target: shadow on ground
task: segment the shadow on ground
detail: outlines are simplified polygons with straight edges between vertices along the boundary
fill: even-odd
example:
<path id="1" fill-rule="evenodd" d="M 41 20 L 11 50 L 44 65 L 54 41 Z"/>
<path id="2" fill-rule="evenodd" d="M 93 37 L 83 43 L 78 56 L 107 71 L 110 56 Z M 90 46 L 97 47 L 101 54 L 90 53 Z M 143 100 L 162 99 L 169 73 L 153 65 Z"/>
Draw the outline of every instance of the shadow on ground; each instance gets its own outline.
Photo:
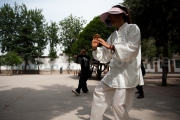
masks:
<path id="1" fill-rule="evenodd" d="M 72 87 L 63 86 L 59 85 L 54 85 L 50 86 L 40 86 L 44 88 L 43 90 L 38 90 L 26 88 L 14 88 L 10 90 L 2 91 L 0 91 L 0 97 L 1 97 L 0 101 L 1 109 L 0 116 L 1 120 L 31 120 L 35 119 L 40 120 L 52 120 L 55 118 L 68 113 L 71 111 L 75 110 L 79 107 L 85 108 L 85 112 L 81 111 L 82 115 L 84 114 L 89 115 L 90 111 L 91 103 L 91 96 L 89 95 L 76 96 L 73 94 L 69 94 L 70 91 Z M 88 86 L 91 87 L 93 86 Z"/>
<path id="2" fill-rule="evenodd" d="M 70 91 L 72 87 L 71 85 L 67 86 L 67 85 L 54 84 L 49 86 L 39 85 L 43 89 L 39 90 L 30 88 L 26 88 L 18 87 L 7 90 L 0 90 L 0 116 L 1 120 L 75 120 L 77 119 L 73 119 L 73 116 L 77 116 L 79 118 L 77 120 L 89 120 L 90 112 L 91 109 L 92 93 L 96 85 L 88 85 L 90 92 L 86 94 L 82 93 L 80 96 L 76 96 Z M 137 117 L 134 114 L 147 110 L 149 111 L 153 111 L 150 116 L 156 116 L 162 118 L 162 120 L 171 120 L 172 117 L 165 113 L 173 113 L 180 117 L 180 109 L 179 98 L 175 99 L 172 99 L 172 95 L 168 97 L 160 92 L 164 93 L 164 87 L 160 87 L 156 85 L 153 86 L 154 82 L 152 81 L 145 81 L 148 83 L 144 87 L 145 95 L 144 99 L 134 99 L 133 110 L 137 113 L 133 113 L 132 120 L 142 120 Z M 108 108 L 105 113 L 104 120 L 112 120 L 112 112 L 108 106 Z M 74 76 L 69 76 L 71 79 L 78 80 L 78 77 Z M 173 85 L 170 89 L 169 87 L 168 90 L 175 91 Z M 3 85 L 0 88 L 4 88 L 9 86 Z M 62 116 L 66 116 L 68 118 L 64 119 L 60 116 Z M 146 120 L 152 120 L 151 119 Z M 75 115 L 74 113 L 75 110 Z"/>

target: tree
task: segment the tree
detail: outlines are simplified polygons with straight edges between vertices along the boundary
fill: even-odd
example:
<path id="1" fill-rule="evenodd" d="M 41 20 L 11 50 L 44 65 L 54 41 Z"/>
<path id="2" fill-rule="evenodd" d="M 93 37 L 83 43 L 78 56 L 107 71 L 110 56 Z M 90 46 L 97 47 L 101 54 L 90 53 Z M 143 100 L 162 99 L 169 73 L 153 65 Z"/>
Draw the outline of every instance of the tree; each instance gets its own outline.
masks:
<path id="1" fill-rule="evenodd" d="M 123 5 L 128 6 L 131 12 L 131 15 L 134 22 L 135 23 L 139 25 L 142 34 L 142 38 L 145 39 L 151 37 L 153 37 L 156 41 L 156 46 L 159 48 L 163 48 L 162 65 L 162 71 L 163 69 L 162 76 L 162 84 L 163 86 L 167 86 L 168 62 L 168 56 L 171 51 L 170 47 L 168 46 L 174 46 L 174 42 L 175 43 L 178 49 L 175 50 L 180 50 L 179 33 L 180 29 L 180 25 L 179 21 L 180 21 L 179 9 L 180 7 L 179 0 L 158 0 L 154 1 L 150 0 L 143 1 L 145 0 L 124 0 L 124 1 Z"/>
<path id="2" fill-rule="evenodd" d="M 4 64 L 4 61 L 3 63 L 4 59 L 2 55 L 0 57 L 0 75 L 1 73 L 1 66 L 5 65 Z"/>
<path id="3" fill-rule="evenodd" d="M 52 75 L 53 67 L 53 63 L 57 57 L 57 52 L 54 50 L 56 49 L 50 48 L 48 56 L 50 57 L 51 69 L 51 73 Z"/>
<path id="4" fill-rule="evenodd" d="M 42 50 L 46 48 L 47 43 L 45 39 L 45 34 L 44 25 L 45 19 L 44 21 L 44 16 L 40 13 L 43 11 L 39 9 L 31 10 L 27 10 L 27 7 L 23 4 L 21 7 L 21 26 L 19 26 L 18 32 L 19 34 L 17 39 L 17 43 L 18 47 L 16 47 L 17 51 L 23 58 L 25 62 L 25 71 L 26 69 L 26 65 L 28 65 L 28 58 L 32 58 L 41 56 L 43 54 Z"/>
<path id="5" fill-rule="evenodd" d="M 115 29 L 114 27 L 108 27 L 103 23 L 100 21 L 100 17 L 98 16 L 97 16 L 91 21 L 90 22 L 79 35 L 78 40 L 73 44 L 72 48 L 72 52 L 75 52 L 72 54 L 76 54 L 81 50 L 79 49 L 85 48 L 87 50 L 87 54 L 92 57 L 91 42 L 94 35 L 98 33 L 99 35 L 100 33 L 101 38 L 104 38 L 102 39 L 107 40 L 108 38 Z M 101 75 L 102 71 L 105 71 L 101 69 L 103 65 L 105 69 L 107 65 L 108 64 L 101 63 L 97 61 L 93 61 L 93 66 L 94 64 L 97 68 L 97 78 L 100 79 L 101 79 Z"/>
<path id="6" fill-rule="evenodd" d="M 40 61 L 39 62 L 39 57 L 43 55 L 44 54 L 43 50 L 46 49 L 47 43 L 48 43 L 47 38 L 46 31 L 45 33 L 46 27 L 46 25 L 44 23 L 45 20 L 43 18 L 40 22 L 39 20 L 37 24 L 36 25 L 36 29 L 35 27 L 36 31 L 36 34 L 33 36 L 36 38 L 36 42 L 34 46 L 35 46 L 36 50 L 34 52 L 33 59 L 34 57 L 33 61 L 35 61 L 35 64 L 38 65 L 38 72 L 39 70 L 39 65 L 44 63 Z M 41 17 L 43 17 L 42 15 Z M 39 19 L 40 21 L 40 18 Z M 41 24 L 38 24 L 39 23 Z"/>
<path id="7" fill-rule="evenodd" d="M 44 25 L 45 20 L 43 15 L 41 14 L 42 10 L 38 9 L 32 10 L 28 10 L 25 4 L 20 5 L 22 6 L 16 4 L 15 2 L 14 7 L 12 7 L 8 4 L 4 4 L 4 6 L 0 8 L 0 35 L 2 48 L 1 51 L 3 53 L 11 51 L 15 51 L 16 53 L 22 57 L 25 62 L 25 68 L 24 68 L 26 71 L 26 66 L 28 65 L 29 57 L 31 61 L 32 60 L 37 57 L 42 55 L 43 51 L 46 47 L 46 43 Z"/>
<path id="8" fill-rule="evenodd" d="M 61 43 L 63 47 L 63 50 L 62 50 L 68 57 L 68 63 L 69 61 L 68 69 L 68 73 L 71 71 L 69 71 L 70 69 L 70 63 L 72 59 L 71 55 L 72 56 L 73 55 L 71 49 L 71 47 L 73 44 L 77 39 L 80 32 L 81 32 L 86 21 L 79 17 L 74 16 L 76 17 L 74 17 L 71 13 L 71 15 L 63 19 L 63 20 L 59 22 L 60 28 L 60 37 Z"/>
<path id="9" fill-rule="evenodd" d="M 4 65 L 7 65 L 5 66 L 10 67 L 10 71 L 14 70 L 13 69 L 13 66 L 17 66 L 21 64 L 23 61 L 23 60 L 20 56 L 19 57 L 17 53 L 13 52 L 8 52 L 7 54 L 3 56 L 3 61 Z M 12 72 L 11 73 L 12 75 Z"/>
<path id="10" fill-rule="evenodd" d="M 53 67 L 53 63 L 57 57 L 57 51 L 56 53 L 57 44 L 59 44 L 60 40 L 59 35 L 58 37 L 58 32 L 59 28 L 57 24 L 56 23 L 51 21 L 50 25 L 49 26 L 48 25 L 46 29 L 47 39 L 50 46 L 49 52 L 48 56 L 50 57 L 51 67 L 51 75 L 52 73 Z"/>
<path id="11" fill-rule="evenodd" d="M 19 20 L 19 15 L 18 10 L 19 12 L 20 8 L 15 2 L 15 5 L 13 9 L 9 4 L 3 4 L 5 5 L 0 8 L 0 37 L 1 48 L 1 52 L 13 51 L 14 47 L 14 40 L 16 36 L 17 30 L 17 28 L 19 24 L 20 18 Z"/>
<path id="12" fill-rule="evenodd" d="M 76 51 L 74 52 L 80 51 L 81 48 L 85 48 L 87 51 L 90 56 L 92 51 L 91 48 L 91 42 L 93 38 L 94 35 L 98 33 L 101 37 L 102 38 L 105 40 L 107 40 L 110 35 L 115 29 L 114 27 L 107 27 L 104 23 L 103 24 L 100 20 L 99 16 L 95 16 L 97 17 L 94 17 L 92 21 L 90 21 L 90 22 L 79 35 L 78 40 L 74 43 L 72 47 L 74 49 L 71 51 Z"/>

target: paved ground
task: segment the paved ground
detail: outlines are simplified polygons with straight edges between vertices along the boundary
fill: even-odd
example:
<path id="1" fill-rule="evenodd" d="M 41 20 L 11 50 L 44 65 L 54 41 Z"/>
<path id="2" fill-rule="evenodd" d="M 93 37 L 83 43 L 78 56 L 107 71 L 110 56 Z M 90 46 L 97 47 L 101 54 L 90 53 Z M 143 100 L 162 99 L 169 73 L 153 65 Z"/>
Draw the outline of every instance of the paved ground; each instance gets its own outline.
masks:
<path id="1" fill-rule="evenodd" d="M 72 88 L 76 88 L 78 83 L 78 77 L 72 74 L 50 75 L 22 75 L 4 76 L 0 76 L 0 120 L 89 120 L 90 112 L 91 109 L 92 93 L 95 87 L 99 81 L 92 78 L 88 80 L 88 87 L 90 91 L 89 93 L 83 93 L 79 96 L 75 96 L 71 91 Z M 180 74 L 168 74 L 168 87 L 161 87 L 161 74 L 146 74 L 145 79 L 145 83 L 146 83 L 144 87 L 145 97 L 144 99 L 136 99 L 137 94 L 134 99 L 134 103 L 130 113 L 132 120 L 180 120 L 180 93 L 179 95 L 180 87 Z M 109 106 L 106 111 L 104 116 L 104 120 L 113 120 L 112 113 Z"/>

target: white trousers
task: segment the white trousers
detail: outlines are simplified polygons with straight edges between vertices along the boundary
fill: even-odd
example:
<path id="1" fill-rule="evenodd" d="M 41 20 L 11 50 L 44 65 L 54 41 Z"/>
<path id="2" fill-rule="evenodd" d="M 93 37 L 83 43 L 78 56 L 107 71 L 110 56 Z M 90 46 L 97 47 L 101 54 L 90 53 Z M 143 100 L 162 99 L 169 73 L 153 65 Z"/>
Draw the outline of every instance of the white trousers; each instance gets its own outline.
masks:
<path id="1" fill-rule="evenodd" d="M 128 113 L 130 110 L 132 106 L 135 92 L 135 88 L 128 88 L 124 89 L 116 88 L 112 88 L 107 85 L 103 82 L 101 81 L 98 86 L 97 85 L 94 91 L 93 96 L 93 97 L 91 113 L 90 120 L 103 120 L 103 117 L 102 117 L 108 105 L 112 104 L 112 108 L 115 120 L 129 120 L 129 116 Z"/>

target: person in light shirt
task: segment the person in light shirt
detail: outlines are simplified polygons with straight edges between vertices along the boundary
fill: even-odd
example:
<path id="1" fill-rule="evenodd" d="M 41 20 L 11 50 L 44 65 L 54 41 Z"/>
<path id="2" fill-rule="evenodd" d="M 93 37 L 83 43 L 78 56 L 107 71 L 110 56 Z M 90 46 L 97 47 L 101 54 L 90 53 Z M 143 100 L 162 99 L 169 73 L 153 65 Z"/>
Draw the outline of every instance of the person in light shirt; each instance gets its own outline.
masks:
<path id="1" fill-rule="evenodd" d="M 140 47 L 141 40 L 141 36 L 139 28 L 136 24 L 132 24 L 131 22 L 129 13 L 126 7 L 119 5 L 114 6 L 108 11 L 100 15 L 100 20 L 105 23 L 108 27 L 113 26 L 117 28 L 109 37 L 107 41 L 103 40 L 97 33 L 92 40 L 92 47 L 93 51 L 92 53 L 94 58 L 102 63 L 106 63 L 110 61 L 110 68 L 108 72 L 102 79 L 93 92 L 93 96 L 91 112 L 90 120 L 103 120 L 103 115 L 108 105 L 111 105 L 113 112 L 115 120 L 128 120 L 129 118 L 128 112 L 129 112 L 132 106 L 135 93 L 135 89 L 138 84 L 143 85 L 144 83 L 141 71 L 141 45 Z M 100 43 L 103 47 L 98 47 Z"/>

